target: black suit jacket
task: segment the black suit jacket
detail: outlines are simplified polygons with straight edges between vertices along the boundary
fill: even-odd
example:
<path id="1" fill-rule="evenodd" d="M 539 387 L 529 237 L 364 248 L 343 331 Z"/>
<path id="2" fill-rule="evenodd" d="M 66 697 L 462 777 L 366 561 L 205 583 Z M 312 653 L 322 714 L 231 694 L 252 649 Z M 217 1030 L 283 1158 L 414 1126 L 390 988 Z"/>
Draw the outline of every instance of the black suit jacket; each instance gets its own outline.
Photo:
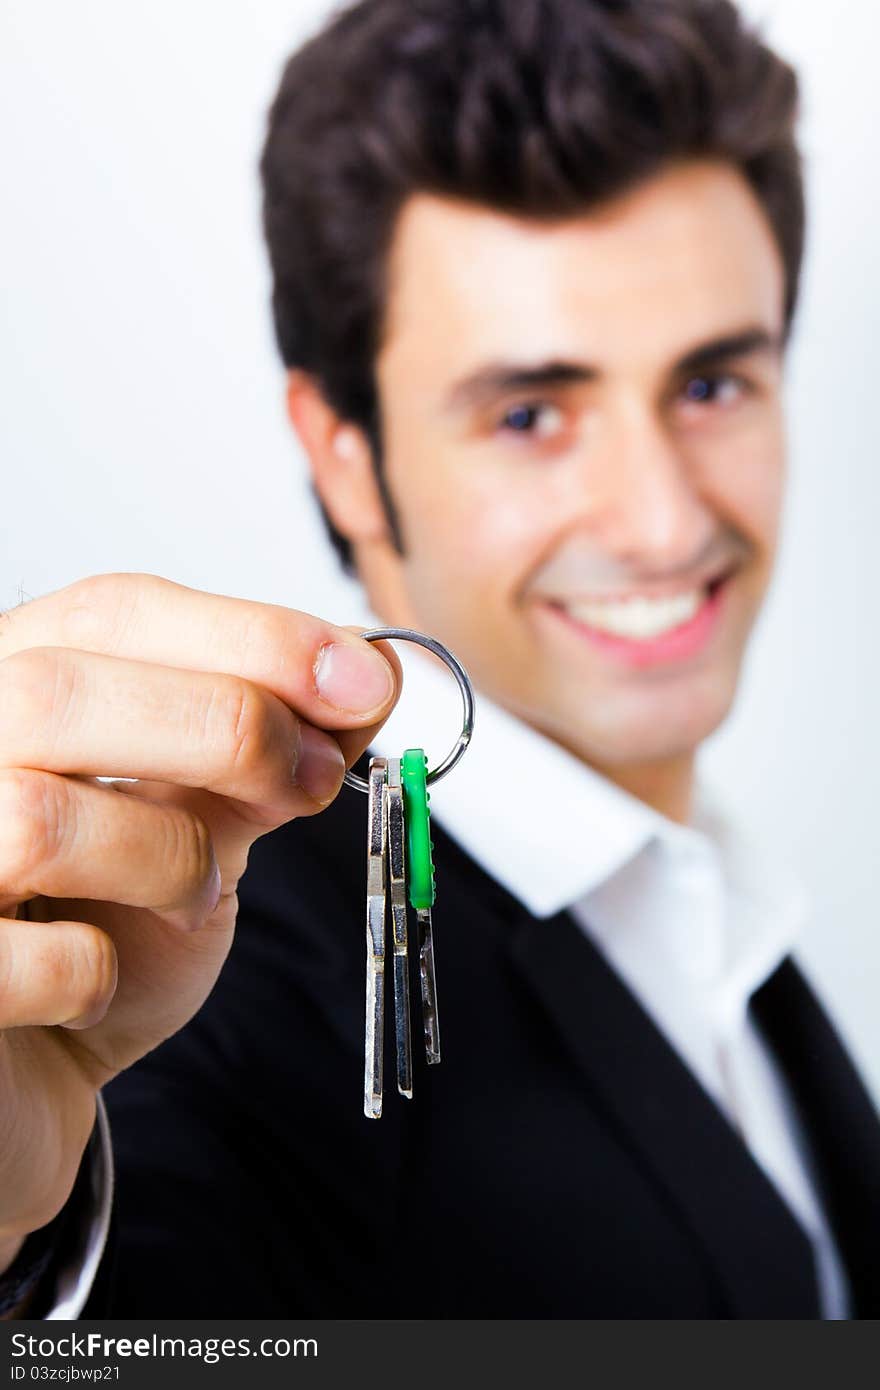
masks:
<path id="1" fill-rule="evenodd" d="M 410 1103 L 397 1096 L 389 1048 L 384 1117 L 372 1122 L 362 1116 L 366 798 L 346 788 L 327 813 L 290 824 L 256 842 L 240 889 L 241 911 L 233 950 L 211 997 L 191 1024 L 105 1088 L 118 1171 L 111 1240 L 84 1316 L 753 1318 L 819 1316 L 811 1244 L 737 1134 L 621 981 L 568 915 L 537 921 L 436 825 L 437 896 L 435 930 L 443 1062 L 429 1071 L 416 1047 L 415 1097 Z M 787 958 L 753 1000 L 756 1017 L 785 1069 L 812 1143 L 816 1171 L 851 1282 L 856 1316 L 880 1316 L 880 1125 L 868 1096 L 827 1017 L 797 966 Z"/>

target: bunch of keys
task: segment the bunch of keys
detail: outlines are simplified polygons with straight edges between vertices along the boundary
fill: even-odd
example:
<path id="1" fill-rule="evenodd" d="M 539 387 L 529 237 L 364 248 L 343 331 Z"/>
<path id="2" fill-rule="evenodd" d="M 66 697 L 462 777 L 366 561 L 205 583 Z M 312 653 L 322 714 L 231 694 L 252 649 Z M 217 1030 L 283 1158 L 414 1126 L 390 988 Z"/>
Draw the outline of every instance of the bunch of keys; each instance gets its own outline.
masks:
<path id="1" fill-rule="evenodd" d="M 401 758 L 371 757 L 367 781 L 348 771 L 345 782 L 368 795 L 367 840 L 366 975 L 364 1107 L 367 1118 L 379 1118 L 382 1112 L 386 958 L 386 902 L 391 902 L 391 949 L 398 1092 L 408 1099 L 413 1098 L 407 903 L 415 910 L 418 927 L 422 1019 L 427 1063 L 440 1063 L 439 1021 L 433 939 L 432 908 L 435 897 L 428 787 L 454 767 L 469 744 L 474 724 L 474 692 L 465 670 L 451 652 L 435 640 L 410 629 L 382 628 L 361 633 L 365 640 L 399 639 L 419 643 L 444 661 L 455 676 L 465 705 L 462 732 L 447 758 L 431 772 L 423 749 L 408 749 Z"/>

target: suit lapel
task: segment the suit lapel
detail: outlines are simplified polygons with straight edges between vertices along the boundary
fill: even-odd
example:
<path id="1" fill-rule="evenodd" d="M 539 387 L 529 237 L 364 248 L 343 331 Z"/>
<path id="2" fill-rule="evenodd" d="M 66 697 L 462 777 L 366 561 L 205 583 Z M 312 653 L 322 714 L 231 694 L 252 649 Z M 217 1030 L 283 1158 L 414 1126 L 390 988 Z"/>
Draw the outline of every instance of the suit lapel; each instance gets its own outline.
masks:
<path id="1" fill-rule="evenodd" d="M 512 959 L 543 1006 L 589 1084 L 595 1102 L 674 1205 L 695 1241 L 703 1246 L 713 1266 L 732 1318 L 818 1318 L 819 1310 L 812 1249 L 808 1237 L 733 1128 L 606 960 L 565 912 L 541 922 L 520 908 L 522 915 L 510 938 Z"/>
<path id="2" fill-rule="evenodd" d="M 779 1059 L 814 1152 L 818 1182 L 850 1282 L 855 1315 L 860 1318 L 880 1318 L 880 1123 L 873 1103 L 828 1018 L 801 972 L 789 957 L 752 998 L 752 1014 Z"/>

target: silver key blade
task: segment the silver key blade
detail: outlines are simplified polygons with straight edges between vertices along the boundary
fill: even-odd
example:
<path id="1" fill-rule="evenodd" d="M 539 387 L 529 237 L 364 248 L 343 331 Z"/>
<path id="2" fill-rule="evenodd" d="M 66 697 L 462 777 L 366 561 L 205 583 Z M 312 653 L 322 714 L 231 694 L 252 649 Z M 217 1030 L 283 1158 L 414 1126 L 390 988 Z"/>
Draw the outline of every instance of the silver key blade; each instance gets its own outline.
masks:
<path id="1" fill-rule="evenodd" d="M 437 1002 L 436 977 L 434 958 L 431 908 L 417 910 L 417 916 L 419 931 L 419 957 L 423 1022 L 427 1064 L 439 1064 L 440 1060 L 439 1018 Z"/>
<path id="2" fill-rule="evenodd" d="M 392 914 L 395 1023 L 398 1091 L 407 1098 L 412 1098 L 412 1068 L 409 977 L 408 967 L 407 908 L 405 870 L 405 823 L 400 758 L 388 758 L 386 783 L 388 878 Z"/>
<path id="3" fill-rule="evenodd" d="M 366 941 L 366 981 L 364 1111 L 367 1118 L 380 1118 L 382 1111 L 383 1087 L 384 1009 L 386 817 L 385 804 L 386 759 L 372 758 L 369 765 L 368 782 Z"/>

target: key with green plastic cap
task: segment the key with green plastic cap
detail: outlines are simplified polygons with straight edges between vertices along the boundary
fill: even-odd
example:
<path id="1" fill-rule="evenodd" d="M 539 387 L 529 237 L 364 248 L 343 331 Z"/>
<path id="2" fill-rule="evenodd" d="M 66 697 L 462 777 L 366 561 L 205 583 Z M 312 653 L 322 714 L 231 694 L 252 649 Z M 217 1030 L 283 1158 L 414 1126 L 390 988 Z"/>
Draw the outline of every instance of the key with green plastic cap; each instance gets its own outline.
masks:
<path id="1" fill-rule="evenodd" d="M 412 1060 L 410 1026 L 410 994 L 409 990 L 405 834 L 405 821 L 400 758 L 388 758 L 387 763 L 386 790 L 385 800 L 387 811 L 387 882 L 391 905 L 397 1080 L 399 1093 L 408 1099 L 412 1097 Z"/>
<path id="2" fill-rule="evenodd" d="M 423 749 L 407 749 L 401 761 L 401 775 L 404 799 L 407 849 L 407 883 L 409 900 L 417 915 L 419 934 L 419 954 L 423 1023 L 427 1063 L 434 1064 L 440 1063 L 439 1016 L 438 1012 L 431 909 L 435 900 L 435 887 L 430 830 L 429 796 L 426 780 L 427 760 Z"/>

